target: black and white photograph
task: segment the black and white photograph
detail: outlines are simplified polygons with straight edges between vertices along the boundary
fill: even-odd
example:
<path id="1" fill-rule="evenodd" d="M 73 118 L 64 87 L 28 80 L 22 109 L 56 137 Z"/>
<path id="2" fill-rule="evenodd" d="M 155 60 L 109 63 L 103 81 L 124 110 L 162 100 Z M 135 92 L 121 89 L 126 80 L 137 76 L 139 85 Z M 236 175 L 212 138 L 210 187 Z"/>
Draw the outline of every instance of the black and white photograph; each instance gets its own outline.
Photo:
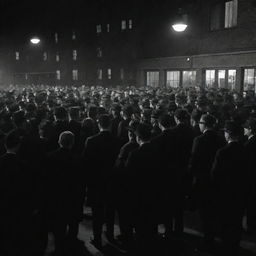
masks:
<path id="1" fill-rule="evenodd" d="M 256 0 L 33 0 L 0 0 L 0 256 L 256 256 Z"/>

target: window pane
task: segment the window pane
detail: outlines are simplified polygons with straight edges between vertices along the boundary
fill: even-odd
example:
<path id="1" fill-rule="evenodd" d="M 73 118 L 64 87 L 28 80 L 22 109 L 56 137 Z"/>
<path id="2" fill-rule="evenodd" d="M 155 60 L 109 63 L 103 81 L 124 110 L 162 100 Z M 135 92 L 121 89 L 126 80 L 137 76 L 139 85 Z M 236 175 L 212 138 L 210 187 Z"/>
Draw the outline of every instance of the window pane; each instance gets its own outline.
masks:
<path id="1" fill-rule="evenodd" d="M 206 79 L 205 83 L 207 88 L 211 88 L 214 87 L 215 83 L 215 70 L 206 70 Z"/>
<path id="2" fill-rule="evenodd" d="M 55 38 L 55 43 L 58 43 L 58 34 L 56 32 L 54 36 Z"/>
<path id="3" fill-rule="evenodd" d="M 232 0 L 234 1 L 229 1 L 225 3 L 225 28 L 228 28 L 233 27 L 237 25 L 237 11 L 238 1 L 236 0 Z"/>
<path id="4" fill-rule="evenodd" d="M 100 80 L 102 80 L 102 69 L 98 69 L 97 72 L 97 78 Z"/>
<path id="5" fill-rule="evenodd" d="M 124 80 L 124 69 L 122 67 L 120 70 L 120 79 L 123 80 Z"/>
<path id="6" fill-rule="evenodd" d="M 108 72 L 108 79 L 111 79 L 112 74 L 112 70 L 110 69 L 109 68 L 107 74 Z"/>
<path id="7" fill-rule="evenodd" d="M 19 52 L 15 52 L 15 59 L 18 60 L 19 60 L 20 57 Z"/>
<path id="8" fill-rule="evenodd" d="M 43 60 L 46 61 L 47 61 L 47 52 L 44 52 L 43 55 Z"/>
<path id="9" fill-rule="evenodd" d="M 233 90 L 235 89 L 236 79 L 236 70 L 228 70 L 228 89 Z"/>
<path id="10" fill-rule="evenodd" d="M 129 23 L 129 29 L 132 29 L 133 25 L 133 22 L 130 18 Z"/>
<path id="11" fill-rule="evenodd" d="M 56 79 L 59 80 L 60 80 L 60 70 L 57 70 L 56 73 Z"/>
<path id="12" fill-rule="evenodd" d="M 97 25 L 96 27 L 96 31 L 98 34 L 101 33 L 101 25 Z"/>
<path id="13" fill-rule="evenodd" d="M 195 87 L 196 85 L 196 71 L 183 71 L 183 84 L 182 84 L 184 88 L 189 87 Z"/>
<path id="14" fill-rule="evenodd" d="M 78 70 L 73 70 L 72 72 L 72 76 L 73 80 L 78 80 Z"/>
<path id="15" fill-rule="evenodd" d="M 244 72 L 244 91 L 255 91 L 256 87 L 255 89 L 255 69 L 245 69 Z"/>
<path id="16" fill-rule="evenodd" d="M 168 71 L 167 74 L 167 78 L 166 85 L 167 87 L 171 87 L 175 88 L 179 87 L 180 81 L 180 71 Z"/>
<path id="17" fill-rule="evenodd" d="M 159 85 L 159 72 L 157 71 L 153 72 L 147 72 L 147 86 L 154 87 L 158 87 Z"/>
<path id="18" fill-rule="evenodd" d="M 73 60 L 77 60 L 77 50 L 73 50 Z"/>
<path id="19" fill-rule="evenodd" d="M 225 88 L 225 70 L 219 70 L 218 73 L 218 87 L 221 88 Z"/>
<path id="20" fill-rule="evenodd" d="M 126 29 L 126 20 L 122 20 L 121 25 L 121 29 L 124 30 Z"/>

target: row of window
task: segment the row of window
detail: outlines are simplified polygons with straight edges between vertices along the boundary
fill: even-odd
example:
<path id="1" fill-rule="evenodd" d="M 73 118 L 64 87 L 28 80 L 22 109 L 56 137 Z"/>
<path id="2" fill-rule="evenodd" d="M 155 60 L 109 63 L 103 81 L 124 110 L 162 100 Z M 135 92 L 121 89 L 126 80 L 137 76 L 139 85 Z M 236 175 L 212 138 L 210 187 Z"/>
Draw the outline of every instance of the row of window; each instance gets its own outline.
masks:
<path id="1" fill-rule="evenodd" d="M 75 62 L 77 59 L 77 50 L 73 50 L 72 53 L 72 58 Z M 49 57 L 47 52 L 43 52 L 43 61 L 47 61 Z M 17 50 L 15 53 L 15 60 L 18 61 L 20 60 L 20 54 Z M 60 60 L 60 56 L 58 52 L 55 56 L 56 63 L 57 62 L 61 61 Z"/>
<path id="2" fill-rule="evenodd" d="M 122 20 L 121 23 L 121 30 L 123 31 L 129 29 L 130 31 L 133 27 L 133 20 L 131 19 L 127 20 Z M 103 32 L 103 25 L 99 24 L 97 25 L 96 26 L 96 33 L 99 34 Z M 109 34 L 110 30 L 110 24 L 106 24 L 106 32 L 108 32 Z"/>
<path id="3" fill-rule="evenodd" d="M 234 69 L 209 69 L 205 71 L 205 75 L 204 80 L 206 88 L 224 88 L 232 90 L 236 89 L 237 71 Z M 166 78 L 165 82 L 167 87 L 177 88 L 181 86 L 185 88 L 197 85 L 196 78 L 196 71 L 192 70 L 187 71 L 166 71 Z M 243 78 L 243 85 L 244 91 L 252 91 L 256 92 L 256 68 L 250 68 L 244 69 Z M 159 77 L 160 73 L 159 71 L 146 71 L 146 86 L 158 87 L 160 81 Z"/>
<path id="4" fill-rule="evenodd" d="M 98 80 L 102 80 L 103 78 L 103 69 L 97 69 L 97 78 Z M 72 70 L 72 80 L 77 81 L 78 79 L 78 70 Z M 107 77 L 110 81 L 112 78 L 112 70 L 113 69 L 109 68 L 107 70 Z M 120 79 L 123 80 L 124 80 L 124 70 L 122 67 L 120 70 Z M 61 79 L 61 74 L 60 70 L 57 70 L 56 73 L 56 79 L 59 80 Z"/>
<path id="5" fill-rule="evenodd" d="M 56 44 L 59 42 L 59 38 L 58 33 L 55 33 L 54 35 L 54 39 Z M 72 40 L 76 40 L 76 34 L 73 30 L 72 35 Z"/>

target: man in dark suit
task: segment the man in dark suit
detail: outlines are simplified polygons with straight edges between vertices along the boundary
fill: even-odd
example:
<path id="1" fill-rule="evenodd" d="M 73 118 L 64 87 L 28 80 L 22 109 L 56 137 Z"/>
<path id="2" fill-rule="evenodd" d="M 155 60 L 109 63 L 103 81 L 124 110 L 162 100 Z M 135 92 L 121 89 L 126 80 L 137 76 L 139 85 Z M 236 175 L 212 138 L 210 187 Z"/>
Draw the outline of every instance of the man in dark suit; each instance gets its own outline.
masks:
<path id="1" fill-rule="evenodd" d="M 255 167 L 256 145 L 256 118 L 249 118 L 244 125 L 244 135 L 247 136 L 248 140 L 245 144 L 246 155 L 247 157 L 249 170 L 250 180 L 250 185 L 249 198 L 247 208 L 247 231 L 252 234 L 256 232 L 256 174 Z"/>
<path id="2" fill-rule="evenodd" d="M 205 249 L 210 249 L 213 245 L 214 234 L 213 211 L 212 199 L 211 176 L 211 170 L 212 166 L 217 150 L 221 148 L 225 145 L 225 141 L 223 137 L 220 137 L 216 131 L 213 129 L 216 124 L 216 118 L 209 114 L 203 114 L 199 122 L 199 127 L 202 134 L 194 139 L 193 144 L 192 151 L 192 155 L 190 160 L 190 164 L 189 168 L 194 180 L 193 185 L 193 197 L 195 205 L 199 209 L 200 215 L 204 236 L 204 243 Z"/>
<path id="3" fill-rule="evenodd" d="M 170 238 L 175 229 L 175 221 L 177 209 L 181 205 L 180 196 L 176 197 L 178 191 L 181 186 L 181 177 L 179 177 L 176 166 L 173 166 L 174 160 L 173 158 L 176 147 L 175 146 L 175 140 L 173 131 L 171 128 L 173 120 L 171 116 L 166 114 L 159 117 L 159 126 L 162 132 L 161 134 L 154 138 L 153 138 L 151 142 L 154 149 L 154 158 L 157 163 L 158 167 L 157 172 L 155 176 L 155 189 L 157 194 L 158 202 L 157 206 L 158 210 L 158 223 L 164 223 L 165 227 L 165 237 Z"/>
<path id="4" fill-rule="evenodd" d="M 72 152 L 72 149 L 74 145 L 74 134 L 69 131 L 65 131 L 60 134 L 59 139 L 59 148 L 55 151 L 48 154 L 48 177 L 49 199 L 48 197 L 49 205 L 49 217 L 55 238 L 55 247 L 57 255 L 62 255 L 64 250 L 65 240 L 73 244 L 79 240 L 77 240 L 78 230 L 78 226 L 81 219 L 82 212 L 81 211 L 81 200 L 82 186 L 80 172 Z"/>
<path id="5" fill-rule="evenodd" d="M 88 193 L 91 198 L 93 221 L 93 234 L 94 238 L 92 242 L 96 247 L 100 248 L 102 245 L 102 228 L 106 217 L 107 235 L 107 239 L 112 240 L 114 239 L 114 209 L 113 200 L 114 194 L 112 182 L 113 182 L 113 168 L 120 149 L 120 144 L 118 139 L 111 134 L 110 130 L 111 124 L 111 120 L 110 116 L 104 114 L 99 117 L 99 125 L 100 133 L 88 138 L 85 144 L 84 156 L 88 172 Z"/>
<path id="6" fill-rule="evenodd" d="M 154 156 L 154 146 L 150 143 L 151 135 L 151 126 L 142 123 L 138 125 L 135 133 L 137 142 L 141 146 L 130 153 L 126 164 L 127 172 L 129 172 L 129 177 L 126 178 L 130 184 L 130 199 L 128 203 L 133 211 L 132 215 L 134 216 L 135 222 L 135 228 L 140 248 L 144 253 L 153 246 L 157 235 L 157 221 L 156 214 L 157 210 L 155 206 L 157 205 L 157 194 L 154 186 L 155 182 L 156 162 Z"/>
<path id="7" fill-rule="evenodd" d="M 180 197 L 180 199 L 176 201 L 180 202 L 180 205 L 176 205 L 176 211 L 175 224 L 174 231 L 179 235 L 183 234 L 184 225 L 183 220 L 184 204 L 185 196 L 188 192 L 190 184 L 190 180 L 188 177 L 188 165 L 190 157 L 194 135 L 193 129 L 190 125 L 190 115 L 186 109 L 177 109 L 174 114 L 174 118 L 177 125 L 172 129 L 174 140 L 174 145 L 175 149 L 173 153 L 173 162 L 172 166 L 176 171 L 181 180 L 182 185 L 178 187 L 176 192 Z"/>
<path id="8" fill-rule="evenodd" d="M 42 255 L 46 246 L 45 233 L 43 234 L 37 222 L 40 211 L 38 207 L 37 196 L 36 182 L 28 167 L 20 160 L 17 153 L 21 144 L 20 132 L 17 130 L 13 130 L 7 134 L 5 142 L 6 152 L 0 159 L 0 199 L 1 203 L 0 210 L 0 224 L 1 228 L 0 235 L 0 248 L 2 255 L 13 255 L 17 256 L 28 255 Z"/>
<path id="9" fill-rule="evenodd" d="M 121 149 L 115 164 L 115 174 L 116 184 L 117 190 L 116 188 L 117 200 L 117 208 L 119 221 L 120 233 L 120 238 L 124 245 L 129 246 L 133 239 L 133 233 L 134 221 L 132 217 L 131 208 L 127 202 L 129 201 L 130 197 L 129 191 L 130 187 L 130 183 L 128 181 L 127 177 L 129 177 L 129 171 L 125 167 L 128 157 L 131 152 L 139 147 L 138 142 L 137 144 L 135 132 L 139 124 L 139 121 L 135 121 L 131 120 L 129 125 L 127 129 L 128 129 L 128 133 L 129 141 Z"/>
<path id="10" fill-rule="evenodd" d="M 241 133 L 241 127 L 235 121 L 226 121 L 224 130 L 225 132 L 225 137 L 228 144 L 224 147 L 217 151 L 212 170 L 212 175 L 215 209 L 217 220 L 217 225 L 220 229 L 220 236 L 222 240 L 223 247 L 222 251 L 223 255 L 239 255 L 239 244 L 241 236 L 242 226 L 242 220 L 245 209 L 248 192 L 247 193 L 249 183 L 248 178 L 248 169 L 246 163 L 246 158 L 244 146 L 239 141 Z"/>

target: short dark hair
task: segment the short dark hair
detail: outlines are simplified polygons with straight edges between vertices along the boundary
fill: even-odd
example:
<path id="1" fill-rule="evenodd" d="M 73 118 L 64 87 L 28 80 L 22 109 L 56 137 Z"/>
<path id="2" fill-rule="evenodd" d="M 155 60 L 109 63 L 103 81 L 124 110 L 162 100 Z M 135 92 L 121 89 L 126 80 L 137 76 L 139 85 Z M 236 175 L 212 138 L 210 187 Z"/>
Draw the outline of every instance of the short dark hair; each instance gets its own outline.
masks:
<path id="1" fill-rule="evenodd" d="M 215 125 L 217 121 L 217 120 L 213 115 L 209 114 L 204 114 L 201 116 L 201 120 L 203 120 L 203 123 L 204 121 L 206 127 L 211 128 L 213 128 Z"/>
<path id="2" fill-rule="evenodd" d="M 65 131 L 61 133 L 59 137 L 59 144 L 64 148 L 71 148 L 74 144 L 74 134 L 72 132 L 68 131 Z"/>
<path id="3" fill-rule="evenodd" d="M 173 121 L 171 116 L 167 114 L 165 114 L 161 116 L 160 115 L 159 122 L 164 128 L 170 128 L 173 122 Z"/>
<path id="4" fill-rule="evenodd" d="M 101 128 L 102 127 L 104 129 L 108 129 L 110 127 L 111 123 L 111 118 L 110 116 L 106 114 L 103 114 L 99 116 L 98 122 Z"/>
<path id="5" fill-rule="evenodd" d="M 177 109 L 174 114 L 174 115 L 180 122 L 184 122 L 189 120 L 190 116 L 189 112 L 185 109 Z"/>
<path id="6" fill-rule="evenodd" d="M 135 132 L 136 135 L 143 141 L 147 141 L 151 139 L 151 126 L 144 123 L 140 123 L 137 128 Z"/>

